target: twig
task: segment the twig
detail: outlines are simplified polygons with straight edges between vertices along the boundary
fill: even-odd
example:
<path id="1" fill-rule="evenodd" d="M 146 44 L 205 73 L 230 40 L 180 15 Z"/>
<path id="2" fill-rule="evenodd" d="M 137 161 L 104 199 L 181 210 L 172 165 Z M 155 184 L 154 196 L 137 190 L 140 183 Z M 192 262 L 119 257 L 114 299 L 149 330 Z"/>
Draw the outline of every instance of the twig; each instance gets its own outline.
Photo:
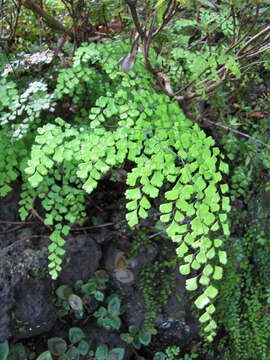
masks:
<path id="1" fill-rule="evenodd" d="M 135 0 L 126 0 L 127 5 L 128 4 L 131 14 L 134 24 L 136 28 L 136 29 L 140 35 L 143 42 L 143 40 L 145 36 L 145 32 L 142 28 L 140 22 L 138 18 L 137 10 L 136 9 L 136 5 L 137 1 Z"/>
<path id="2" fill-rule="evenodd" d="M 19 0 L 16 16 L 15 23 L 13 27 L 12 33 L 9 40 L 8 39 L 9 44 L 12 44 L 14 41 L 15 37 L 18 24 L 19 17 L 21 9 L 22 2 L 23 1 Z"/>
<path id="3" fill-rule="evenodd" d="M 68 29 L 65 28 L 59 21 L 55 19 L 42 9 L 36 4 L 29 0 L 23 0 L 22 5 L 40 16 L 41 17 L 46 21 L 47 25 L 54 29 L 56 29 L 59 31 L 68 35 L 73 39 L 73 32 Z"/>
<path id="4" fill-rule="evenodd" d="M 150 45 L 152 38 L 153 31 L 154 25 L 156 18 L 158 9 L 156 9 L 153 14 L 152 20 L 150 26 L 148 34 L 146 39 L 144 39 L 144 53 L 145 61 L 147 69 L 151 72 L 153 72 L 153 70 L 151 64 L 149 60 L 149 51 Z"/>
<path id="5" fill-rule="evenodd" d="M 36 224 L 36 222 L 32 221 L 12 221 L 0 220 L 0 223 L 3 224 L 13 225 L 22 224 Z"/>
<path id="6" fill-rule="evenodd" d="M 231 131 L 239 135 L 249 139 L 266 147 L 270 149 L 270 145 L 267 144 L 257 139 L 255 139 L 251 136 L 243 132 L 229 127 L 219 123 L 217 123 L 208 119 L 204 118 L 203 119 L 203 120 L 209 123 L 214 125 L 215 126 L 220 127 L 226 130 Z"/>
<path id="7" fill-rule="evenodd" d="M 89 230 L 101 228 L 108 227 L 119 224 L 117 223 L 116 223 L 111 222 L 107 223 L 96 225 L 86 227 L 72 228 L 71 231 L 72 231 Z"/>
<path id="8" fill-rule="evenodd" d="M 268 25 L 268 26 L 255 35 L 245 43 L 243 47 L 237 52 L 236 56 L 239 57 L 249 45 L 259 38 L 265 34 L 265 33 L 270 32 L 270 25 Z"/>

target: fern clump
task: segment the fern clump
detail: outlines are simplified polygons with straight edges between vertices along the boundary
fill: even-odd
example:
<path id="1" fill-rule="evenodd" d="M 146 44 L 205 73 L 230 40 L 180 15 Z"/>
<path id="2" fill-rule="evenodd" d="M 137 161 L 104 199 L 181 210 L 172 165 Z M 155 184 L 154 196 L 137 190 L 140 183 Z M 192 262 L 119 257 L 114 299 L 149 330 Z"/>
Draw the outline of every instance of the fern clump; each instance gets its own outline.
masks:
<path id="1" fill-rule="evenodd" d="M 215 334 L 216 324 L 212 316 L 215 310 L 213 302 L 218 292 L 214 282 L 222 278 L 222 266 L 227 262 L 226 253 L 222 248 L 222 237 L 230 235 L 226 216 L 230 209 L 227 184 L 222 184 L 222 173 L 228 174 L 228 167 L 223 160 L 223 156 L 215 145 L 214 140 L 186 118 L 179 106 L 165 95 L 156 92 L 153 79 L 147 73 L 139 54 L 133 71 L 126 74 L 118 67 L 118 62 L 127 49 L 122 43 L 84 45 L 77 50 L 72 67 L 60 70 L 54 93 L 47 94 L 47 87 L 35 84 L 38 99 L 32 90 L 17 96 L 16 102 L 20 102 L 24 95 L 25 102 L 18 116 L 12 115 L 19 109 L 12 103 L 5 117 L 6 121 L 0 137 L 14 143 L 12 159 L 3 164 L 1 169 L 10 171 L 9 181 L 13 181 L 21 173 L 24 181 L 20 213 L 24 220 L 32 209 L 35 197 L 39 197 L 46 212 L 45 222 L 52 230 L 49 248 L 49 271 L 54 280 L 61 270 L 65 241 L 73 222 L 83 223 L 86 216 L 84 201 L 84 196 L 93 192 L 104 175 L 113 168 L 121 168 L 128 159 L 134 166 L 127 176 L 126 205 L 127 210 L 126 219 L 131 227 L 137 226 L 140 218 L 145 219 L 154 205 L 159 204 L 160 220 L 164 225 L 171 240 L 177 244 L 177 255 L 181 260 L 180 273 L 187 276 L 186 285 L 187 290 L 196 292 L 195 305 L 203 312 L 200 318 L 211 341 Z M 75 110 L 65 117 L 61 111 L 66 102 Z M 2 196 L 9 190 L 1 172 L 0 182 Z M 23 129 L 17 126 L 14 131 L 14 123 L 28 125 Z M 21 139 L 24 146 L 24 152 L 18 150 Z M 51 111 L 56 111 L 53 117 Z"/>

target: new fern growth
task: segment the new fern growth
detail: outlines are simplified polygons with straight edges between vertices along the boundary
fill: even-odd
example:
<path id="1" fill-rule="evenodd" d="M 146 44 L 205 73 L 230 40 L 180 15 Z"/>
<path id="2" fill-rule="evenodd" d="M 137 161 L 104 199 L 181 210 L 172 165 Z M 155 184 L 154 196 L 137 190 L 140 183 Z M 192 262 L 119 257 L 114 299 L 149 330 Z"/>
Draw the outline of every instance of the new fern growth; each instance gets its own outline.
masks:
<path id="1" fill-rule="evenodd" d="M 8 114 L 13 114 L 19 109 L 12 102 L 8 109 L 5 103 L 0 104 L 5 111 L 1 133 L 0 190 L 3 196 L 10 190 L 9 183 L 22 173 L 23 183 L 20 206 L 20 215 L 24 220 L 32 209 L 34 200 L 38 195 L 46 212 L 45 222 L 52 230 L 49 248 L 49 272 L 54 280 L 61 270 L 66 238 L 74 221 L 82 224 L 86 216 L 84 201 L 84 196 L 93 192 L 104 175 L 113 168 L 122 168 L 127 159 L 134 165 L 127 177 L 126 204 L 128 224 L 133 227 L 149 216 L 149 210 L 158 202 L 160 211 L 160 220 L 165 226 L 172 241 L 178 244 L 177 254 L 181 261 L 180 272 L 187 277 L 186 288 L 196 295 L 195 304 L 202 312 L 200 322 L 204 324 L 209 342 L 214 338 L 216 326 L 213 316 L 215 309 L 213 302 L 218 292 L 214 281 L 222 279 L 222 266 L 227 262 L 226 253 L 222 248 L 222 237 L 230 235 L 226 216 L 230 209 L 227 184 L 222 184 L 222 173 L 228 174 L 228 167 L 223 160 L 223 156 L 215 145 L 214 140 L 186 118 L 176 102 L 171 101 L 168 97 L 155 91 L 153 80 L 146 71 L 139 55 L 134 70 L 127 74 L 118 67 L 118 61 L 128 49 L 121 43 L 84 45 L 77 50 L 72 67 L 60 71 L 54 93 L 48 94 L 44 86 L 35 86 L 39 94 L 38 100 L 30 90 L 21 111 L 10 119 Z M 61 109 L 66 101 L 76 107 L 75 115 L 63 116 Z M 8 85 L 4 91 L 12 91 L 16 102 L 22 101 L 22 96 L 15 91 L 13 83 L 5 81 Z M 15 124 L 27 124 L 18 138 Z M 55 102 L 55 117 L 48 111 Z M 6 157 L 12 143 L 13 153 Z"/>

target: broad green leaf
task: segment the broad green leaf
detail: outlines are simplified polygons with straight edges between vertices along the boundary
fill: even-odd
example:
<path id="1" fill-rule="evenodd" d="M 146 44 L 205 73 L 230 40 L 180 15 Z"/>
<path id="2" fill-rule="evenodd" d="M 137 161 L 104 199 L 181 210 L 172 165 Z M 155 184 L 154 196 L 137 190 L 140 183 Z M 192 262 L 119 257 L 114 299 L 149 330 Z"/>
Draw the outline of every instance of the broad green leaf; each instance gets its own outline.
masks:
<path id="1" fill-rule="evenodd" d="M 127 218 L 128 223 L 131 228 L 138 224 L 138 219 L 137 210 L 135 210 L 131 212 L 126 215 L 126 220 Z"/>
<path id="2" fill-rule="evenodd" d="M 59 356 L 65 353 L 67 349 L 67 345 L 64 339 L 63 339 L 59 337 L 55 337 L 48 339 L 48 348 L 52 354 L 52 355 Z"/>
<path id="3" fill-rule="evenodd" d="M 78 343 L 79 342 L 84 338 L 85 338 L 85 334 L 84 333 L 80 328 L 76 327 L 71 327 L 69 331 L 69 338 L 71 343 L 74 344 Z"/>
<path id="4" fill-rule="evenodd" d="M 197 270 L 199 270 L 201 266 L 201 265 L 196 259 L 194 260 L 193 261 L 191 265 L 192 269 Z"/>
<path id="5" fill-rule="evenodd" d="M 184 255 L 188 252 L 188 248 L 184 242 L 182 242 L 182 243 L 176 250 L 177 255 L 181 258 L 185 256 Z"/>
<path id="6" fill-rule="evenodd" d="M 82 300 L 79 296 L 75 294 L 71 294 L 68 299 L 69 304 L 72 309 L 76 311 L 81 311 L 83 308 L 83 304 Z"/>
<path id="7" fill-rule="evenodd" d="M 56 294 L 59 298 L 63 300 L 67 300 L 69 296 L 70 296 L 72 292 L 72 288 L 70 286 L 66 285 L 61 285 L 61 286 L 57 288 L 56 293 Z M 50 244 L 53 245 L 55 244 Z"/>
<path id="8" fill-rule="evenodd" d="M 111 352 L 109 352 L 107 360 L 122 360 L 124 357 L 125 352 L 124 348 L 115 348 L 111 350 L 109 351 Z"/>
<path id="9" fill-rule="evenodd" d="M 38 356 L 37 360 L 53 360 L 52 356 L 50 351 L 46 351 L 42 353 Z"/>
<path id="10" fill-rule="evenodd" d="M 78 345 L 77 348 L 80 354 L 84 356 L 86 356 L 89 350 L 89 345 L 87 341 L 85 340 L 81 340 Z"/>
<path id="11" fill-rule="evenodd" d="M 132 200 L 139 200 L 141 197 L 141 193 L 140 188 L 136 188 L 134 189 L 130 189 L 126 191 L 126 198 Z"/>
<path id="12" fill-rule="evenodd" d="M 133 200 L 129 202 L 126 204 L 126 206 L 127 210 L 132 211 L 137 209 L 138 207 L 138 202 L 137 200 Z"/>
<path id="13" fill-rule="evenodd" d="M 196 299 L 195 304 L 198 309 L 202 309 L 207 305 L 211 302 L 210 301 L 208 297 L 207 298 L 206 294 L 203 294 L 201 295 Z"/>
<path id="14" fill-rule="evenodd" d="M 120 301 L 119 297 L 116 296 L 112 298 L 109 302 L 108 307 L 108 311 L 114 316 L 116 316 L 120 314 L 121 301 Z"/>
<path id="15" fill-rule="evenodd" d="M 207 253 L 207 258 L 209 259 L 213 259 L 215 256 L 215 249 L 213 246 Z"/>
<path id="16" fill-rule="evenodd" d="M 147 210 L 151 208 L 151 205 L 147 198 L 144 196 L 143 196 L 142 200 L 140 202 L 140 207 L 141 205 L 144 209 L 148 209 Z"/>
<path id="17" fill-rule="evenodd" d="M 197 254 L 196 259 L 197 261 L 202 264 L 207 262 L 207 259 L 205 253 L 202 251 L 201 251 Z"/>
<path id="18" fill-rule="evenodd" d="M 6 360 L 8 356 L 9 352 L 9 345 L 7 340 L 3 342 L 0 342 L 0 360 Z"/>
<path id="19" fill-rule="evenodd" d="M 211 320 L 209 324 L 205 327 L 205 331 L 208 332 L 209 332 L 216 329 L 217 327 L 216 322 L 213 320 Z"/>
<path id="20" fill-rule="evenodd" d="M 138 337 L 139 335 L 139 339 L 141 343 L 141 344 L 146 346 L 150 344 L 151 340 L 151 334 L 148 332 L 142 329 L 139 332 Z"/>
<path id="21" fill-rule="evenodd" d="M 203 274 L 209 277 L 213 272 L 213 268 L 212 265 L 208 264 L 207 264 L 204 269 L 203 272 Z"/>
<path id="22" fill-rule="evenodd" d="M 186 282 L 186 289 L 189 291 L 194 291 L 198 288 L 197 281 L 197 277 L 193 277 L 195 278 L 187 279 Z"/>
<path id="23" fill-rule="evenodd" d="M 170 190 L 172 191 L 167 191 L 165 194 L 165 198 L 170 201 L 178 199 L 179 194 L 177 190 Z"/>
<path id="24" fill-rule="evenodd" d="M 34 172 L 36 173 L 30 177 L 29 180 L 32 186 L 35 188 L 38 186 L 43 179 L 43 178 L 38 172 Z"/>
<path id="25" fill-rule="evenodd" d="M 210 305 L 206 308 L 206 310 L 209 314 L 213 314 L 215 311 L 215 306 L 212 304 Z"/>
<path id="26" fill-rule="evenodd" d="M 210 320 L 211 317 L 210 317 L 209 313 L 205 312 L 206 313 L 203 313 L 199 319 L 200 322 L 203 323 L 204 323 Z"/>
<path id="27" fill-rule="evenodd" d="M 107 360 L 108 355 L 109 351 L 108 346 L 104 344 L 103 345 L 99 345 L 97 348 L 96 353 L 95 351 L 95 356 L 96 360 Z"/>
<path id="28" fill-rule="evenodd" d="M 210 280 L 208 276 L 204 275 L 203 274 L 200 278 L 199 282 L 201 282 L 199 283 L 205 286 L 209 285 Z"/>
<path id="29" fill-rule="evenodd" d="M 171 202 L 169 203 L 167 203 L 160 205 L 160 211 L 163 213 L 171 213 L 172 211 L 173 203 Z"/>
<path id="30" fill-rule="evenodd" d="M 185 264 L 187 265 L 181 265 L 179 269 L 181 274 L 184 275 L 188 275 L 190 272 L 190 264 Z"/>
<path id="31" fill-rule="evenodd" d="M 214 245 L 216 248 L 221 247 L 223 242 L 221 241 L 223 240 L 217 239 L 214 240 Z"/>
<path id="32" fill-rule="evenodd" d="M 210 285 L 205 291 L 204 294 L 205 292 L 206 296 L 212 299 L 213 299 L 217 296 L 218 292 L 218 291 L 214 286 Z"/>
<path id="33" fill-rule="evenodd" d="M 223 275 L 223 271 L 222 267 L 218 266 L 215 266 L 214 270 L 213 279 L 216 280 L 221 280 Z"/>
<path id="34" fill-rule="evenodd" d="M 163 352 L 159 352 L 154 355 L 154 360 L 165 360 L 166 358 L 165 354 Z"/>
<path id="35" fill-rule="evenodd" d="M 227 264 L 227 255 L 225 251 L 221 251 L 221 249 L 218 253 L 219 259 L 221 264 L 227 265 L 225 264 Z"/>

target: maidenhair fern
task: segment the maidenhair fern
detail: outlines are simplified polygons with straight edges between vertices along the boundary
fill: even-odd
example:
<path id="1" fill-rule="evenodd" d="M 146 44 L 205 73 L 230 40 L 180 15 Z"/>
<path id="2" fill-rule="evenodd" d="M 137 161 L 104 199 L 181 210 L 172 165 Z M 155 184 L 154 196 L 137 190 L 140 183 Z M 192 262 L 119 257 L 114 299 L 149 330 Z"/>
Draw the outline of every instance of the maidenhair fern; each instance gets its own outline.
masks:
<path id="1" fill-rule="evenodd" d="M 44 223 L 51 228 L 49 251 L 49 271 L 53 279 L 57 278 L 61 268 L 66 238 L 74 222 L 83 223 L 86 216 L 84 201 L 85 193 L 91 194 L 101 178 L 113 168 L 123 166 L 127 159 L 134 165 L 127 177 L 126 204 L 127 211 L 126 218 L 131 227 L 137 226 L 140 218 L 146 219 L 153 204 L 160 203 L 160 221 L 165 224 L 168 235 L 178 245 L 177 254 L 181 261 L 180 272 L 187 277 L 186 288 L 196 294 L 195 304 L 202 312 L 200 322 L 204 324 L 210 342 L 215 334 L 216 324 L 212 316 L 215 310 L 213 302 L 218 292 L 214 282 L 222 278 L 222 267 L 227 261 L 225 252 L 222 248 L 222 238 L 229 234 L 227 214 L 230 210 L 229 199 L 226 195 L 229 186 L 222 184 L 222 173 L 228 174 L 228 168 L 213 139 L 185 117 L 178 104 L 154 90 L 153 81 L 147 73 L 139 56 L 133 71 L 128 74 L 121 71 L 117 63 L 125 51 L 125 46 L 117 42 L 113 44 L 84 45 L 77 50 L 72 67 L 60 71 L 54 93 L 48 95 L 46 85 L 32 83 L 25 94 L 18 95 L 11 82 L 10 88 L 15 97 L 8 109 L 3 105 L 5 122 L 0 136 L 3 153 L 7 155 L 11 142 L 13 151 L 8 158 L 0 153 L 0 191 L 3 196 L 10 190 L 9 183 L 21 174 L 24 181 L 20 204 L 20 215 L 24 220 L 33 209 L 35 198 L 39 197 L 46 212 Z M 14 124 L 28 124 L 24 130 L 20 129 L 20 137 L 14 129 Z M 65 116 L 66 103 L 72 111 Z M 55 118 L 48 111 L 55 109 Z M 15 104 L 23 102 L 21 109 Z M 15 111 L 19 112 L 14 118 Z"/>

